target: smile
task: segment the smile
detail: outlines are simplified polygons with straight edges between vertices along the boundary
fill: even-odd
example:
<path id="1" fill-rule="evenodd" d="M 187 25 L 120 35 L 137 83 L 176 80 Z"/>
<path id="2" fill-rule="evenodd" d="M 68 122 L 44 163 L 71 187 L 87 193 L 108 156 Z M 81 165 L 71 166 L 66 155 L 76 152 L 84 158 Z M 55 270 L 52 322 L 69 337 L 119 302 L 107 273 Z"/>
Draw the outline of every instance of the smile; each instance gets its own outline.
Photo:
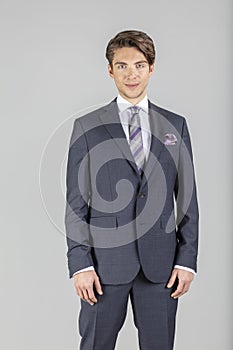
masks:
<path id="1" fill-rule="evenodd" d="M 137 84 L 125 84 L 128 88 L 133 89 L 137 87 L 138 87 L 139 83 L 135 83 Z"/>

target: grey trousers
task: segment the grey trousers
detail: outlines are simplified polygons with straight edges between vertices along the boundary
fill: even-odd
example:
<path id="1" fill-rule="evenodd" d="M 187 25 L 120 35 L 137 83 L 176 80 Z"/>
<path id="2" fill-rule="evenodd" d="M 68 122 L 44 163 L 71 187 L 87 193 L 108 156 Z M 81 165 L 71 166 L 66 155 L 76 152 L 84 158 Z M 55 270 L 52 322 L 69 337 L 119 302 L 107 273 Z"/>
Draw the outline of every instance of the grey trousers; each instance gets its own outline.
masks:
<path id="1" fill-rule="evenodd" d="M 114 350 L 118 334 L 123 325 L 126 316 L 128 299 L 130 297 L 133 313 L 134 323 L 138 330 L 139 348 L 142 350 L 172 350 L 173 348 L 175 329 L 175 322 L 178 300 L 171 298 L 172 289 L 166 288 L 166 283 L 160 284 L 153 283 L 148 280 L 141 269 L 134 280 L 127 284 L 113 285 L 102 284 L 103 295 L 99 295 L 95 292 L 98 302 L 92 306 L 80 298 L 81 308 L 78 320 L 79 332 L 81 337 L 80 350 Z"/>

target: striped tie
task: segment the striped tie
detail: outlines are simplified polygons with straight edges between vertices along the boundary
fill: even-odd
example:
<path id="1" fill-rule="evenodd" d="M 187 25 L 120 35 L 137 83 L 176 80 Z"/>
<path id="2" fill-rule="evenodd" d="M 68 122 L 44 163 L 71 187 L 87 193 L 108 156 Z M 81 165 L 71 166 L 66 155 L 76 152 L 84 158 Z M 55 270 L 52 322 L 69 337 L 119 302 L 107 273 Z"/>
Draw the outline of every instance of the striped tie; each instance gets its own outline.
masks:
<path id="1" fill-rule="evenodd" d="M 129 127 L 129 143 L 131 151 L 137 165 L 139 173 L 141 175 L 144 162 L 145 158 L 145 156 L 143 148 L 142 135 L 140 123 L 139 112 L 141 108 L 137 106 L 134 106 L 129 108 L 130 112 Z"/>

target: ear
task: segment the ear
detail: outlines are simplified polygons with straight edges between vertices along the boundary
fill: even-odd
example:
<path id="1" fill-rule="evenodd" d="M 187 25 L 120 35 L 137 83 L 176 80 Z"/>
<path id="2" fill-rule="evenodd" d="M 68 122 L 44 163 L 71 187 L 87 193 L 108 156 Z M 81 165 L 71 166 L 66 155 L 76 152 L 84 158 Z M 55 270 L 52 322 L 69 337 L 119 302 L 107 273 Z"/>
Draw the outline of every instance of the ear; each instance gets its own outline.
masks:
<path id="1" fill-rule="evenodd" d="M 151 76 L 154 70 L 154 64 L 152 64 L 149 69 L 149 76 Z"/>
<path id="2" fill-rule="evenodd" d="M 112 78 L 114 78 L 113 70 L 112 69 L 110 65 L 111 64 L 108 64 L 108 68 L 109 76 Z"/>

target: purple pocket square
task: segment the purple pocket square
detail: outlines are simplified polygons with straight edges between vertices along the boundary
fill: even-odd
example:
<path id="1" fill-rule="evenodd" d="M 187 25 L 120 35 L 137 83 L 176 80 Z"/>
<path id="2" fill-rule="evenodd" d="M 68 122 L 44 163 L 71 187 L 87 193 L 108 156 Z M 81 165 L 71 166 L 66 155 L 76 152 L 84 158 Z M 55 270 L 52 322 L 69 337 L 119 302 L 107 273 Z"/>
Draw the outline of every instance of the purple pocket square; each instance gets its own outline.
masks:
<path id="1" fill-rule="evenodd" d="M 177 139 L 175 135 L 171 133 L 167 133 L 165 136 L 164 140 L 164 144 L 167 145 L 175 145 L 177 143 Z"/>

